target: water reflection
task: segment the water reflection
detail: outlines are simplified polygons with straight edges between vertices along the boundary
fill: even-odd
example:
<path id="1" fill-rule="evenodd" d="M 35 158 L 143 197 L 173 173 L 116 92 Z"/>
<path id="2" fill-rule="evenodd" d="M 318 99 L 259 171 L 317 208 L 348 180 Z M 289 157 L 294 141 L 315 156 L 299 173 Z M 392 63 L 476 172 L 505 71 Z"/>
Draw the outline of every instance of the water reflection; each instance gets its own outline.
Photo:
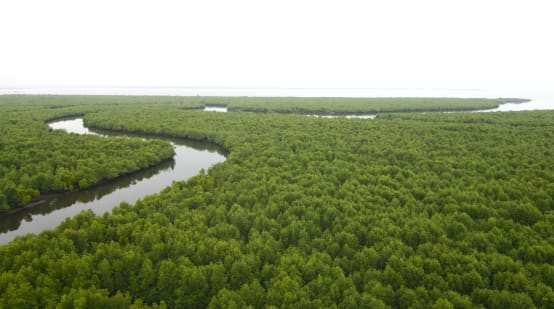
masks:
<path id="1" fill-rule="evenodd" d="M 117 202 L 116 196 L 104 197 L 112 193 L 117 190 L 128 188 L 145 179 L 149 179 L 160 172 L 173 169 L 175 166 L 175 160 L 169 160 L 131 175 L 123 176 L 110 182 L 90 188 L 86 190 L 51 196 L 46 198 L 40 206 L 30 208 L 5 217 L 0 217 L 0 232 L 3 233 L 19 229 L 23 220 L 30 222 L 34 219 L 37 221 L 42 217 L 32 217 L 40 214 L 43 218 L 54 211 L 60 209 L 76 204 L 81 205 L 86 205 L 96 201 L 102 201 L 102 204 L 113 202 Z M 0 242 L 2 242 L 4 235 L 0 235 Z M 99 208 L 95 207 L 97 213 Z M 31 230 L 27 232 L 35 232 Z"/>
<path id="2" fill-rule="evenodd" d="M 75 215 L 84 210 L 91 210 L 97 214 L 103 214 L 124 201 L 132 204 L 144 196 L 157 193 L 175 181 L 185 180 L 199 173 L 202 169 L 206 170 L 214 164 L 225 161 L 223 149 L 212 144 L 176 139 L 165 139 L 171 141 L 175 149 L 176 154 L 173 159 L 130 175 L 124 176 L 89 189 L 46 198 L 41 205 L 31 208 L 0 218 L 0 244 L 7 243 L 17 236 L 29 233 L 38 233 L 44 230 L 54 228 L 67 218 Z M 49 124 L 51 128 L 63 129 L 71 133 L 109 135 L 122 135 L 100 130 L 90 130 L 84 127 L 82 119 L 64 120 Z M 131 134 L 136 137 L 149 138 L 147 135 Z"/>
<path id="3" fill-rule="evenodd" d="M 70 133 L 83 134 L 90 134 L 97 135 L 97 133 L 93 132 L 84 126 L 84 123 L 82 118 L 77 118 L 79 119 L 70 119 L 57 121 L 49 124 L 49 127 L 55 130 L 64 130 Z"/>

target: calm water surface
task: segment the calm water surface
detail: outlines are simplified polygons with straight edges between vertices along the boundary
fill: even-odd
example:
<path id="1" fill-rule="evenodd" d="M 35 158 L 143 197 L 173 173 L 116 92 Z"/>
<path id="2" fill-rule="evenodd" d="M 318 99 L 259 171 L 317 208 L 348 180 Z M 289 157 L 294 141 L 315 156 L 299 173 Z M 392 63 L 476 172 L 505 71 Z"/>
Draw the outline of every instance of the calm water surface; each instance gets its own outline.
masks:
<path id="1" fill-rule="evenodd" d="M 74 216 L 84 210 L 91 210 L 98 215 L 108 212 L 115 206 L 124 201 L 132 204 L 144 196 L 157 193 L 166 187 L 171 185 L 173 181 L 185 180 L 199 173 L 202 169 L 206 170 L 213 165 L 225 161 L 222 149 L 213 145 L 176 139 L 168 139 L 173 143 L 176 154 L 173 159 L 161 164 L 98 186 L 86 190 L 55 196 L 39 206 L 25 210 L 6 217 L 0 217 L 0 244 L 5 244 L 17 236 L 32 233 L 38 233 L 45 230 L 54 228 L 67 218 Z M 98 130 L 94 132 L 83 126 L 83 119 L 74 119 L 55 122 L 48 125 L 54 129 L 63 129 L 71 133 L 86 134 L 114 135 L 115 134 Z"/>
<path id="2" fill-rule="evenodd" d="M 203 110 L 205 111 L 214 112 L 227 112 L 227 107 L 217 106 L 205 106 Z"/>

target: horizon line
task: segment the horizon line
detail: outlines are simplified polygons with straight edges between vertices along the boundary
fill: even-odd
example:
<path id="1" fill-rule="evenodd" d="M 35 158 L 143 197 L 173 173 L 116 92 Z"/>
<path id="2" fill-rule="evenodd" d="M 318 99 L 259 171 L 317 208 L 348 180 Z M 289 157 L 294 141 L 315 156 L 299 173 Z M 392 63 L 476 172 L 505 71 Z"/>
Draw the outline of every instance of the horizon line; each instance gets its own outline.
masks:
<path id="1" fill-rule="evenodd" d="M 360 90 L 456 90 L 479 91 L 489 90 L 491 88 L 472 88 L 440 87 L 296 87 L 248 86 L 158 86 L 124 86 L 120 85 L 116 86 L 110 85 L 20 85 L 14 86 L 4 85 L 0 85 L 0 89 L 42 89 L 47 88 L 70 89 L 244 89 L 277 90 Z"/>

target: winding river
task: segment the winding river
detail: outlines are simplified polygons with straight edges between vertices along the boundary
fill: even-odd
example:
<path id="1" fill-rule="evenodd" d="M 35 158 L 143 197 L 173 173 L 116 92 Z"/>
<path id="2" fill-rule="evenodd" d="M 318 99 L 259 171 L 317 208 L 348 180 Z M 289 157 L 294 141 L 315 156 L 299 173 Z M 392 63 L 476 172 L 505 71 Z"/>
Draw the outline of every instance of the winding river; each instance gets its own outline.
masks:
<path id="1" fill-rule="evenodd" d="M 223 149 L 211 144 L 196 142 L 180 139 L 173 139 L 165 138 L 173 144 L 176 153 L 173 159 L 135 173 L 121 177 L 86 190 L 54 195 L 38 206 L 29 208 L 5 217 L 0 217 L 0 244 L 5 244 L 17 236 L 33 233 L 39 233 L 45 230 L 54 228 L 67 218 L 74 216 L 84 210 L 91 210 L 96 214 L 100 215 L 125 201 L 132 204 L 144 196 L 156 193 L 171 185 L 173 181 L 185 180 L 212 166 L 225 160 Z M 63 129 L 70 133 L 84 134 L 115 135 L 121 135 L 116 133 L 97 130 L 91 131 L 83 125 L 83 118 L 59 121 L 48 124 L 52 129 Z M 143 138 L 150 138 L 143 135 L 136 135 Z"/>
<path id="2" fill-rule="evenodd" d="M 180 139 L 165 139 L 172 142 L 176 153 L 175 157 L 171 160 L 130 175 L 124 176 L 111 181 L 86 190 L 56 195 L 45 199 L 44 203 L 36 207 L 29 208 L 8 216 L 0 217 L 0 244 L 5 244 L 17 236 L 32 233 L 38 233 L 45 230 L 54 228 L 67 218 L 75 215 L 84 210 L 91 210 L 97 214 L 103 214 L 124 201 L 132 204 L 147 195 L 156 193 L 176 181 L 185 180 L 199 173 L 202 169 L 206 170 L 214 164 L 225 161 L 222 149 L 211 144 L 187 141 Z M 545 97 L 522 103 L 505 103 L 494 109 L 480 110 L 473 112 L 486 112 L 531 110 L 554 109 L 554 97 Z M 91 131 L 83 125 L 83 120 L 79 118 L 54 122 L 48 125 L 54 129 L 63 129 L 70 133 L 84 134 L 115 135 L 122 135 L 116 133 L 97 130 Z M 339 117 L 372 119 L 376 117 L 373 113 L 365 115 L 306 115 L 324 118 L 334 118 Z M 213 112 L 227 112 L 227 108 L 223 106 L 206 106 L 203 110 Z M 150 138 L 147 136 L 139 136 L 143 138 Z"/>

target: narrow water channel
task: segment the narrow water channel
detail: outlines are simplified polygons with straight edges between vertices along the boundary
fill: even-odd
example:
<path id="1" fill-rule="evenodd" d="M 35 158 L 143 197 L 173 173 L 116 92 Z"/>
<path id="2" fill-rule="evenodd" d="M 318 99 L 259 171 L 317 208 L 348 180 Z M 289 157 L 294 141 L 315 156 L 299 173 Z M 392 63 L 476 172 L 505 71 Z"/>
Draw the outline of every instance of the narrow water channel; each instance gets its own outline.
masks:
<path id="1" fill-rule="evenodd" d="M 223 149 L 211 144 L 189 141 L 181 139 L 166 139 L 172 143 L 176 153 L 173 159 L 147 169 L 117 179 L 86 190 L 57 195 L 45 200 L 41 205 L 21 211 L 5 217 L 0 217 L 0 244 L 5 244 L 17 236 L 33 233 L 39 233 L 45 230 L 54 228 L 67 218 L 74 216 L 84 210 L 90 210 L 99 215 L 109 211 L 124 201 L 132 204 L 144 196 L 156 193 L 176 181 L 185 180 L 212 166 L 225 160 Z M 84 134 L 115 135 L 121 135 L 116 133 L 97 130 L 92 131 L 84 127 L 82 118 L 55 122 L 48 125 L 54 129 L 63 129 L 70 133 Z M 139 136 L 145 138 L 149 136 Z"/>

